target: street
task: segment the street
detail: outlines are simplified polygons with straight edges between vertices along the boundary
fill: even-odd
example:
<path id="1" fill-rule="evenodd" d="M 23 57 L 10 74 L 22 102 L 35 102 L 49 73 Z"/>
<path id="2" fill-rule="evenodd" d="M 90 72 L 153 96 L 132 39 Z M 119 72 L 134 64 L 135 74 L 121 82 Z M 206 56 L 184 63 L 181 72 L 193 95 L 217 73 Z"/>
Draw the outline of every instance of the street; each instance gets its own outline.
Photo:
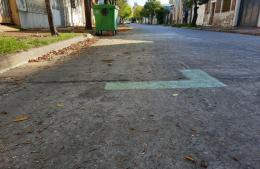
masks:
<path id="1" fill-rule="evenodd" d="M 183 29 L 163 26 L 130 24 L 135 29 L 113 36 L 103 36 L 91 47 L 73 56 L 59 60 L 52 66 L 34 67 L 34 72 L 24 73 L 29 68 L 31 63 L 2 74 L 0 76 L 0 168 L 35 169 L 41 168 L 48 169 L 194 169 L 260 169 L 260 37 L 246 35 Z"/>

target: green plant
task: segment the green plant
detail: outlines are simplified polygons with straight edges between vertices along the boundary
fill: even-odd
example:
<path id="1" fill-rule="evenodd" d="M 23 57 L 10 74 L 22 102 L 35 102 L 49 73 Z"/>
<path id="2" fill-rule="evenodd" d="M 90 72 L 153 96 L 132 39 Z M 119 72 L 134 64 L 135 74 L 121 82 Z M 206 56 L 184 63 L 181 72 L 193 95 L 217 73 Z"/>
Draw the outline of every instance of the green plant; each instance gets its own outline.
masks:
<path id="1" fill-rule="evenodd" d="M 160 1 L 156 0 L 149 0 L 145 3 L 144 8 L 143 15 L 144 13 L 145 17 L 150 16 L 151 21 L 150 22 L 152 25 L 153 23 L 153 19 L 157 12 L 160 11 L 162 6 L 161 5 Z"/>
<path id="2" fill-rule="evenodd" d="M 58 36 L 48 36 L 39 38 L 37 37 L 26 37 L 20 38 L 16 37 L 4 36 L 0 37 L 0 55 L 4 55 L 6 54 L 13 53 L 26 50 L 30 48 L 38 47 L 46 45 L 60 41 L 65 40 L 78 36 L 78 34 L 74 33 L 62 33 Z"/>
<path id="3" fill-rule="evenodd" d="M 143 16 L 142 17 L 142 13 L 143 7 L 142 6 L 138 6 L 134 9 L 133 14 L 133 19 L 135 19 L 139 21 L 141 21 Z"/>

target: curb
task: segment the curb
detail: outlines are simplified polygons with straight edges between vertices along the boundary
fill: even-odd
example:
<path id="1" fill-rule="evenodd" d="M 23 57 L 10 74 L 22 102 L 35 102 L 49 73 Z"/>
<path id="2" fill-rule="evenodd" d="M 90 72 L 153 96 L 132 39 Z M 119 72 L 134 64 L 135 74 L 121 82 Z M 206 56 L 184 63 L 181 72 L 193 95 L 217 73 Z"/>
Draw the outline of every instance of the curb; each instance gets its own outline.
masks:
<path id="1" fill-rule="evenodd" d="M 201 28 L 194 28 L 190 27 L 192 28 L 184 27 L 176 27 L 174 28 L 187 29 L 202 31 L 215 32 L 231 33 L 236 34 L 248 35 L 255 36 L 260 36 L 260 33 L 256 32 L 258 33 L 245 31 L 244 32 L 237 29 L 232 30 L 224 29 L 217 29 Z"/>
<path id="2" fill-rule="evenodd" d="M 70 39 L 63 41 L 62 41 L 45 46 L 37 48 L 29 49 L 29 51 L 26 51 L 13 54 L 5 56 L 0 57 L 0 74 L 5 72 L 9 70 L 20 66 L 27 63 L 31 59 L 35 59 L 40 56 L 44 55 L 54 50 L 59 50 L 68 47 L 72 44 L 89 39 L 93 38 L 92 37 L 90 34 L 85 35 L 87 36 L 83 36 L 83 35 Z"/>

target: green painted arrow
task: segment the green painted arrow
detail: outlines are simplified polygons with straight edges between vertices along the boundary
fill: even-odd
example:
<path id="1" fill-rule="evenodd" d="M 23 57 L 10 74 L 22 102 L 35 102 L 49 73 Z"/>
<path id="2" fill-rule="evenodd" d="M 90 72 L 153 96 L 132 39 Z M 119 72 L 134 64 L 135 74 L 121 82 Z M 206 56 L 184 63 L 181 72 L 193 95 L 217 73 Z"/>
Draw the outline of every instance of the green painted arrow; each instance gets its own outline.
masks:
<path id="1" fill-rule="evenodd" d="M 180 71 L 190 80 L 170 81 L 166 81 L 136 82 L 112 82 L 106 83 L 105 88 L 105 90 L 133 90 L 152 89 L 167 89 L 188 88 L 208 88 L 225 87 L 226 85 L 213 77 L 212 77 L 205 72 L 201 70 L 194 70 L 188 69 L 190 70 L 184 70 Z"/>

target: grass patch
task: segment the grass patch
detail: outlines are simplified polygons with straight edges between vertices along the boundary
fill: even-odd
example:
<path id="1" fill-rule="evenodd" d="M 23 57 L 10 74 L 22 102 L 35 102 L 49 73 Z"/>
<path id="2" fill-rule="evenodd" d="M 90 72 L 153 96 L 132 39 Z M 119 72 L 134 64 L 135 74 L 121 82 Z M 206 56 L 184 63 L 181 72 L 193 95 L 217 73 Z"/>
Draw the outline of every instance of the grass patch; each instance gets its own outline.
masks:
<path id="1" fill-rule="evenodd" d="M 26 50 L 32 48 L 43 46 L 60 41 L 65 40 L 78 36 L 80 34 L 72 33 L 62 33 L 58 36 L 54 36 L 38 37 L 15 37 L 4 37 L 6 36 L 0 37 L 0 55 L 3 55 L 18 52 Z"/>

